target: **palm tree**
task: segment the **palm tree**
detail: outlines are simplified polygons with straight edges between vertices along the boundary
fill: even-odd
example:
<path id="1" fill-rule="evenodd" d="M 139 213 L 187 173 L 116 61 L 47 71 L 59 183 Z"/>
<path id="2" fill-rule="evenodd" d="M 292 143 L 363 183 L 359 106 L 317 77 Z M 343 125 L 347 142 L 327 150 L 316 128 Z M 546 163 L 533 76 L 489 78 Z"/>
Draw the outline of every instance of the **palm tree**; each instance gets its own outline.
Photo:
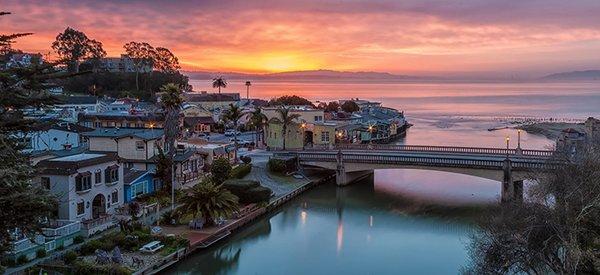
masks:
<path id="1" fill-rule="evenodd" d="M 226 217 L 230 216 L 234 212 L 238 210 L 238 198 L 221 185 L 217 185 L 210 181 L 206 181 L 196 185 L 189 190 L 188 194 L 181 199 L 182 206 L 177 210 L 182 212 L 180 213 L 192 215 L 194 219 L 200 218 L 204 218 L 206 225 L 214 225 L 214 218 Z"/>
<path id="2" fill-rule="evenodd" d="M 245 84 L 247 88 L 247 100 L 249 100 L 249 89 L 251 85 L 251 82 L 250 81 L 246 81 Z"/>
<path id="3" fill-rule="evenodd" d="M 290 108 L 285 107 L 281 105 L 276 111 L 279 116 L 279 118 L 275 117 L 270 120 L 276 123 L 282 124 L 283 149 L 284 150 L 286 150 L 286 140 L 287 128 L 294 123 L 294 120 L 298 119 L 300 116 L 300 114 L 290 114 Z"/>
<path id="4" fill-rule="evenodd" d="M 258 145 L 259 135 L 259 134 L 263 132 L 263 129 L 268 119 L 266 116 L 258 106 L 254 111 L 250 113 L 250 124 L 254 127 L 256 132 L 255 137 L 255 144 Z M 264 137 L 262 140 L 263 140 L 264 143 Z"/>
<path id="5" fill-rule="evenodd" d="M 221 76 L 218 77 L 213 79 L 212 86 L 213 84 L 213 88 L 218 88 L 218 93 L 221 94 L 221 88 L 226 88 L 227 84 L 226 80 Z"/>
<path id="6" fill-rule="evenodd" d="M 171 83 L 161 86 L 161 104 L 163 105 L 163 109 L 166 111 L 164 124 L 165 126 L 165 141 L 167 148 L 167 156 L 171 162 L 171 192 L 172 208 L 174 208 L 175 200 L 174 192 L 175 186 L 175 180 L 174 163 L 173 159 L 175 154 L 175 140 L 179 133 L 179 125 L 180 107 L 183 101 L 181 88 L 178 85 Z"/>
<path id="7" fill-rule="evenodd" d="M 237 138 L 237 134 L 239 121 L 245 114 L 238 106 L 233 104 L 229 104 L 229 109 L 225 110 L 223 114 L 223 119 L 226 123 L 229 122 L 233 123 L 234 127 L 234 134 L 235 160 L 237 163 L 237 145 L 238 147 Z"/>

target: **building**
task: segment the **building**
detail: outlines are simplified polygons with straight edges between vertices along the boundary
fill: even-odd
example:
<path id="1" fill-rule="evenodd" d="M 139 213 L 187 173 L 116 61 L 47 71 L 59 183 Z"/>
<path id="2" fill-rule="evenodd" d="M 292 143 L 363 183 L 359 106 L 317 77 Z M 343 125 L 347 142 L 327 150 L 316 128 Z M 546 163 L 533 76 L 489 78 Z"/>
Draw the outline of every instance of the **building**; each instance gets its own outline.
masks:
<path id="1" fill-rule="evenodd" d="M 104 111 L 102 103 L 99 101 L 98 97 L 94 96 L 82 95 L 73 95 L 69 96 L 65 96 L 59 97 L 60 103 L 54 105 L 54 108 L 67 109 L 71 109 L 79 113 L 80 112 L 86 113 L 99 112 Z"/>
<path id="2" fill-rule="evenodd" d="M 100 152 L 88 152 L 79 154 L 40 161 L 36 166 L 40 171 L 35 180 L 57 197 L 58 201 L 58 218 L 62 220 L 73 220 L 81 222 L 84 234 L 88 236 L 107 229 L 115 225 L 112 215 L 116 213 L 116 209 L 120 208 L 124 203 L 123 194 L 123 168 L 119 163 L 116 153 Z"/>
<path id="3" fill-rule="evenodd" d="M 26 143 L 25 151 L 29 152 L 40 151 L 52 151 L 57 150 L 70 149 L 82 146 L 87 146 L 87 140 L 83 137 L 82 133 L 93 131 L 94 129 L 71 123 L 60 123 L 62 124 L 49 125 L 45 125 L 35 131 L 26 134 L 23 138 Z"/>
<path id="4" fill-rule="evenodd" d="M 37 53 L 12 53 L 5 64 L 6 68 L 25 67 L 31 66 L 31 65 L 35 63 L 39 65 L 43 63 L 43 59 L 41 54 Z"/>
<path id="5" fill-rule="evenodd" d="M 189 103 L 200 107 L 211 112 L 215 110 L 222 110 L 228 108 L 229 104 L 238 105 L 240 102 L 240 97 L 239 93 L 223 93 L 219 94 L 215 93 L 208 93 L 205 91 L 198 93 L 184 93 L 184 97 L 185 101 Z"/>
<path id="6" fill-rule="evenodd" d="M 78 123 L 84 126 L 94 128 L 125 128 L 148 129 L 162 129 L 164 126 L 164 113 L 127 112 L 107 112 L 101 113 L 95 112 L 97 113 L 83 113 L 78 115 Z"/>
<path id="7" fill-rule="evenodd" d="M 324 110 L 316 109 L 309 106 L 283 106 L 290 109 L 289 114 L 297 114 L 301 116 L 297 120 L 297 122 L 313 123 L 318 122 L 323 122 L 325 117 Z M 263 107 L 262 111 L 269 121 L 274 118 L 279 118 L 279 114 L 276 110 L 282 107 Z"/>
<path id="8" fill-rule="evenodd" d="M 374 102 L 366 100 L 361 100 L 357 98 L 356 99 L 344 100 L 340 100 L 338 101 L 340 106 L 344 104 L 344 103 L 348 101 L 352 101 L 356 103 L 358 105 L 359 109 L 360 110 L 368 108 L 372 108 L 381 107 L 381 103 L 379 102 Z"/>
<path id="9" fill-rule="evenodd" d="M 141 196 L 152 194 L 161 188 L 162 184 L 159 178 L 156 178 L 154 172 L 150 171 L 139 170 L 129 169 L 125 169 L 124 174 L 124 202 L 128 203 L 132 201 Z"/>
<path id="10" fill-rule="evenodd" d="M 182 106 L 182 111 L 184 118 L 184 128 L 193 133 L 209 133 L 216 123 L 213 115 L 214 114 L 199 106 L 187 103 Z"/>
<path id="11" fill-rule="evenodd" d="M 161 129 L 147 129 L 125 128 L 97 128 L 93 131 L 84 133 L 84 135 L 88 140 L 89 150 L 94 151 L 100 151 L 117 153 L 119 158 L 122 160 L 124 167 L 129 168 L 146 171 L 154 171 L 156 167 L 156 159 L 159 153 L 159 147 L 163 148 L 164 144 L 164 131 Z"/>
<path id="12" fill-rule="evenodd" d="M 37 258 L 37 251 L 42 250 L 49 252 L 72 245 L 75 237 L 81 235 L 81 222 L 77 221 L 63 220 L 51 220 L 44 224 L 41 230 L 42 232 L 33 236 L 27 236 L 16 230 L 10 234 L 13 240 L 11 243 L 11 250 L 5 253 L 4 257 L 11 260 L 15 261 L 23 256 L 30 260 Z"/>
<path id="13" fill-rule="evenodd" d="M 97 66 L 97 70 L 110 72 L 131 73 L 136 72 L 137 68 L 134 60 L 123 54 L 119 57 L 108 57 L 102 58 L 98 61 L 92 60 L 84 62 L 81 66 L 88 66 L 92 67 Z M 139 72 L 144 73 L 152 72 L 153 68 L 152 64 L 145 64 L 140 68 Z M 97 61 L 97 64 L 92 63 Z"/>

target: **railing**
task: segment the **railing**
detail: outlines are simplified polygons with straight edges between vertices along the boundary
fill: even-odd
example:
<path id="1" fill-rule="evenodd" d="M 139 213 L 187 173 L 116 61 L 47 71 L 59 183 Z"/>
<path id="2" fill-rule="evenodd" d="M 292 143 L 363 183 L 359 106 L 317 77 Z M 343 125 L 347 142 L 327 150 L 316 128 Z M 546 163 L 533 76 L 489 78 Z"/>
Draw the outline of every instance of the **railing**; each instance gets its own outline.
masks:
<path id="1" fill-rule="evenodd" d="M 98 218 L 81 222 L 82 228 L 86 230 L 92 229 L 99 226 L 112 222 L 112 216 L 108 215 L 105 215 Z"/>
<path id="2" fill-rule="evenodd" d="M 503 169 L 504 159 L 481 159 L 465 158 L 460 156 L 452 157 L 411 156 L 393 155 L 383 155 L 365 154 L 344 152 L 342 155 L 342 161 L 348 163 L 392 164 L 398 165 L 421 166 L 454 167 L 499 170 Z M 297 156 L 300 161 L 327 162 L 337 162 L 338 158 L 337 154 L 332 152 L 291 152 L 287 153 L 280 153 L 276 155 Z M 511 168 L 518 170 L 534 169 L 543 168 L 547 168 L 552 165 L 541 159 L 511 159 Z"/>
<path id="3" fill-rule="evenodd" d="M 491 148 L 479 147 L 465 147 L 443 146 L 411 145 L 392 145 L 370 144 L 337 144 L 332 147 L 328 146 L 316 145 L 311 148 L 307 148 L 308 151 L 339 150 L 367 150 L 390 151 L 423 152 L 451 153 L 470 154 L 506 155 L 518 155 L 518 149 Z M 519 150 L 521 155 L 525 156 L 548 157 L 553 155 L 554 151 L 542 150 L 523 150 Z"/>
<path id="4" fill-rule="evenodd" d="M 56 238 L 66 236 L 77 233 L 81 230 L 81 224 L 79 221 L 63 220 L 52 220 L 47 224 L 45 228 L 42 229 L 43 235 L 49 238 Z"/>
<path id="5" fill-rule="evenodd" d="M 203 174 L 200 170 L 197 172 L 184 172 L 184 174 L 183 175 L 179 175 L 176 177 L 176 181 L 182 185 L 200 178 Z"/>

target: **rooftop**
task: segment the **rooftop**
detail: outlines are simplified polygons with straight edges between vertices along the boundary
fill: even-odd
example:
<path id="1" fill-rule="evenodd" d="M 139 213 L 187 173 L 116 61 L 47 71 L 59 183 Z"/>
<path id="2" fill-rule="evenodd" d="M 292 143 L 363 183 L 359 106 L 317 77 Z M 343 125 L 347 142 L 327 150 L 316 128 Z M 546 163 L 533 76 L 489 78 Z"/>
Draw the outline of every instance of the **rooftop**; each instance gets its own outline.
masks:
<path id="1" fill-rule="evenodd" d="M 106 137 L 113 138 L 117 139 L 127 137 L 136 137 L 145 140 L 149 140 L 162 138 L 164 135 L 164 129 L 150 129 L 128 128 L 96 128 L 94 131 L 83 133 L 84 136 L 93 137 Z"/>
<path id="2" fill-rule="evenodd" d="M 36 166 L 37 168 L 41 168 L 41 174 L 60 175 L 69 175 L 76 174 L 78 169 L 81 168 L 116 161 L 117 157 L 116 153 L 105 152 L 101 153 L 89 152 L 74 155 L 44 160 L 40 161 Z"/>
<path id="3" fill-rule="evenodd" d="M 87 160 L 100 157 L 105 156 L 104 154 L 90 153 L 81 153 L 79 154 L 51 159 L 49 161 L 73 162 L 77 162 L 85 160 Z"/>
<path id="4" fill-rule="evenodd" d="M 58 99 L 62 102 L 56 105 L 74 105 L 91 104 L 95 104 L 98 102 L 98 98 L 96 96 L 82 95 L 74 95 L 70 96 L 63 96 Z"/>

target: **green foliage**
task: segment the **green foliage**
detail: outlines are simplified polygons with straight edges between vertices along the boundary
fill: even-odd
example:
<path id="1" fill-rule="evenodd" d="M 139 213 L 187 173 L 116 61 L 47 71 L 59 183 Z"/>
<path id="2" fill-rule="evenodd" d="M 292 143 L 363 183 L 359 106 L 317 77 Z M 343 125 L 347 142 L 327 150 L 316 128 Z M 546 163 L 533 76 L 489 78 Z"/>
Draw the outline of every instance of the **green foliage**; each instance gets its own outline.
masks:
<path id="1" fill-rule="evenodd" d="M 245 164 L 241 164 L 236 167 L 232 169 L 230 178 L 242 179 L 243 178 L 248 174 L 251 172 L 252 166 L 251 164 L 243 163 Z"/>
<path id="2" fill-rule="evenodd" d="M 232 167 L 228 159 L 224 158 L 221 157 L 214 160 L 211 166 L 211 168 L 212 180 L 216 183 L 221 183 L 229 178 L 229 177 L 231 173 Z"/>
<path id="3" fill-rule="evenodd" d="M 285 160 L 270 158 L 267 164 L 269 171 L 277 173 L 283 173 L 287 171 L 287 166 Z"/>
<path id="4" fill-rule="evenodd" d="M 287 95 L 286 96 L 278 97 L 280 98 L 271 99 L 268 104 L 270 106 L 293 105 L 306 105 L 310 106 L 315 107 L 312 102 L 305 98 L 304 98 L 294 95 L 291 96 Z"/>
<path id="5" fill-rule="evenodd" d="M 65 245 L 61 244 L 60 245 L 56 247 L 56 251 L 57 250 L 59 251 L 64 250 L 64 246 Z"/>
<path id="6" fill-rule="evenodd" d="M 78 254 L 74 251 L 70 250 L 72 251 L 67 251 L 63 256 L 63 261 L 68 265 L 72 263 L 78 258 Z"/>
<path id="7" fill-rule="evenodd" d="M 77 237 L 76 235 L 73 239 L 73 242 L 76 244 L 82 243 L 84 241 L 84 237 L 80 235 L 79 235 Z"/>
<path id="8" fill-rule="evenodd" d="M 252 160 L 253 159 L 249 156 L 241 156 L 240 159 L 244 164 L 250 164 Z"/>
<path id="9" fill-rule="evenodd" d="M 132 274 L 132 271 L 127 268 L 123 266 L 119 265 L 100 266 L 95 264 L 84 261 L 75 261 L 73 265 L 73 272 L 76 274 L 102 274 L 121 275 L 125 275 Z"/>
<path id="10" fill-rule="evenodd" d="M 97 72 L 78 75 L 67 79 L 61 80 L 58 83 L 64 86 L 64 91 L 72 93 L 79 93 L 83 92 L 98 96 L 122 97 L 127 96 L 138 98 L 145 101 L 156 101 L 153 97 L 154 93 L 160 90 L 161 87 L 169 83 L 174 83 L 184 90 L 190 90 L 189 81 L 188 77 L 178 72 L 168 73 L 155 71 L 146 73 L 140 75 L 139 92 L 136 88 L 136 73 L 116 72 Z"/>
<path id="11" fill-rule="evenodd" d="M 324 108 L 326 112 L 336 112 L 338 111 L 340 107 L 339 103 L 335 101 L 330 101 L 332 102 L 329 102 L 325 108 Z"/>
<path id="12" fill-rule="evenodd" d="M 220 76 L 221 77 L 214 78 L 212 84 L 213 88 L 217 88 L 219 92 L 219 95 L 221 92 L 221 88 L 225 88 L 227 87 L 227 83 L 225 79 L 224 78 Z"/>
<path id="13" fill-rule="evenodd" d="M 2 267 L 3 266 L 12 267 L 16 266 L 16 261 L 14 259 L 4 258 L 3 258 L 1 262 Z"/>
<path id="14" fill-rule="evenodd" d="M 204 218 L 207 225 L 212 225 L 215 218 L 230 216 L 233 212 L 238 210 L 238 198 L 220 185 L 217 185 L 209 180 L 196 185 L 188 191 L 188 195 L 181 199 L 182 206 L 178 210 L 184 214 L 188 214 L 195 218 Z"/>
<path id="15" fill-rule="evenodd" d="M 24 264 L 30 261 L 28 259 L 25 255 L 22 255 L 17 258 L 17 264 L 20 265 Z"/>
<path id="16" fill-rule="evenodd" d="M 172 177 L 171 172 L 172 174 L 172 160 L 165 153 L 163 149 L 159 145 L 158 149 L 158 153 L 156 163 L 156 176 L 161 179 L 162 185 L 162 189 L 170 193 L 171 187 Z"/>
<path id="17" fill-rule="evenodd" d="M 354 101 L 346 101 L 341 105 L 341 109 L 346 112 L 350 113 L 354 112 L 359 111 L 360 108 L 359 107 Z"/>
<path id="18" fill-rule="evenodd" d="M 88 255 L 92 254 L 98 249 L 103 249 L 105 242 L 102 241 L 98 239 L 94 239 L 87 242 L 80 247 L 80 251 L 82 255 Z"/>
<path id="19" fill-rule="evenodd" d="M 241 203 L 255 203 L 262 202 L 268 200 L 271 196 L 272 190 L 266 187 L 261 186 L 259 182 L 250 180 L 235 180 L 231 179 L 224 182 L 222 186 L 231 192 L 238 197 Z"/>
<path id="20" fill-rule="evenodd" d="M 37 258 L 41 258 L 46 257 L 47 253 L 45 249 L 38 249 L 36 252 L 36 256 Z"/>
<path id="21" fill-rule="evenodd" d="M 68 62 L 69 66 L 68 67 L 70 72 L 79 72 L 79 62 L 85 59 L 98 59 L 106 56 L 106 52 L 103 50 L 101 42 L 88 38 L 84 33 L 71 28 L 67 27 L 63 33 L 59 33 L 52 45 L 52 49 L 57 53 L 60 58 Z"/>

